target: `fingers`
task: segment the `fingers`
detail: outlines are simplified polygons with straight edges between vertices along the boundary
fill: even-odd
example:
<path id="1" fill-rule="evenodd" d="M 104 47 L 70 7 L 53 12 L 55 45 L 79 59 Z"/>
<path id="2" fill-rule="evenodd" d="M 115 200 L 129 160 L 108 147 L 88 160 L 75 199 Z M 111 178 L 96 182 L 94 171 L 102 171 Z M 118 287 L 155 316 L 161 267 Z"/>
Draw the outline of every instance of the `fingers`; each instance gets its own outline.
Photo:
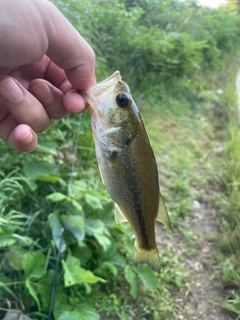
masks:
<path id="1" fill-rule="evenodd" d="M 20 151 L 29 151 L 35 148 L 37 141 L 37 136 L 35 132 L 40 132 L 45 130 L 50 125 L 51 121 L 47 113 L 39 101 L 24 88 L 24 87 L 11 77 L 4 77 L 0 79 L 0 139 L 5 141 L 14 148 Z"/>
<path id="2" fill-rule="evenodd" d="M 60 86 L 61 91 L 49 83 L 40 79 L 32 81 L 29 87 L 29 91 L 39 100 L 44 107 L 50 119 L 59 119 L 65 116 L 69 113 L 78 113 L 83 111 L 85 107 L 85 101 L 81 95 L 75 89 L 71 89 L 72 87 L 67 80 L 63 82 Z M 66 92 L 66 94 L 63 93 Z"/>
<path id="3" fill-rule="evenodd" d="M 14 79 L 10 77 L 4 77 L 0 79 L 0 99 L 5 108 L 7 108 L 10 113 L 16 121 L 20 124 L 26 124 L 32 128 L 36 132 L 41 132 L 47 129 L 50 125 L 51 121 L 47 113 L 41 103 L 28 91 L 19 83 Z"/>
<path id="4" fill-rule="evenodd" d="M 65 109 L 72 113 L 77 113 L 81 112 L 85 109 L 86 105 L 86 101 L 84 99 L 79 93 L 77 90 L 70 90 L 72 91 L 68 91 L 64 96 L 63 101 Z"/>
<path id="5" fill-rule="evenodd" d="M 29 126 L 22 124 L 17 126 L 9 133 L 8 140 L 7 139 L 8 144 L 17 150 L 24 152 L 30 151 L 34 149 L 36 147 L 38 139 L 36 134 Z"/>
<path id="6" fill-rule="evenodd" d="M 48 1 L 45 2 L 45 6 L 43 6 L 41 2 L 35 0 L 35 4 L 38 8 L 44 19 L 44 25 L 48 40 L 48 48 L 46 53 L 60 68 L 64 69 L 69 80 L 73 87 L 82 90 L 87 89 L 96 83 L 95 74 L 95 56 L 94 52 L 88 43 L 84 39 L 59 11 L 55 6 Z M 51 17 L 51 19 L 45 19 L 46 16 Z"/>
<path id="7" fill-rule="evenodd" d="M 17 150 L 25 152 L 34 149 L 37 143 L 37 136 L 35 132 L 28 126 L 23 124 L 19 125 L 15 119 L 13 118 L 11 114 L 6 115 L 6 111 L 5 113 L 5 117 L 1 118 L 0 125 L 0 139 L 1 139 L 8 143 L 9 145 Z M 2 103 L 1 101 L 0 106 L 1 107 L 2 107 Z"/>
<path id="8" fill-rule="evenodd" d="M 0 80 L 0 138 L 8 143 L 14 148 L 21 151 L 30 151 L 36 146 L 37 140 L 36 132 L 41 132 L 48 128 L 51 122 L 51 119 L 57 119 L 61 118 L 70 112 L 77 113 L 82 111 L 85 107 L 85 102 L 81 95 L 75 90 L 68 90 L 70 85 L 69 81 L 64 81 L 60 86 L 62 90 L 58 89 L 46 81 L 41 79 L 37 79 L 31 82 L 28 91 L 14 79 L 10 77 L 5 77 Z M 63 91 L 67 91 L 64 96 Z"/>
<path id="9" fill-rule="evenodd" d="M 64 108 L 63 101 L 63 96 L 64 96 L 63 92 L 49 83 L 43 80 L 39 79 L 38 79 L 31 82 L 29 88 L 29 92 L 33 94 L 41 103 L 44 108 L 50 119 L 59 119 L 67 115 L 68 111 Z"/>
<path id="10" fill-rule="evenodd" d="M 19 151 L 24 152 L 30 151 L 34 149 L 36 147 L 38 139 L 36 134 L 29 126 L 22 124 L 18 125 L 14 119 L 10 116 L 4 120 L 0 125 L 1 129 L 0 134 L 0 138 L 6 142 L 13 148 Z M 2 128 L 6 128 L 3 131 Z"/>
<path id="11" fill-rule="evenodd" d="M 74 90 L 72 85 L 66 77 L 66 76 L 65 72 L 61 69 L 54 63 L 51 60 L 50 62 L 47 69 L 45 73 L 46 77 L 50 82 L 56 86 L 62 91 L 64 95 L 63 100 L 63 105 L 66 111 L 70 112 L 71 113 L 78 113 L 84 110 L 84 109 L 86 105 L 85 101 L 78 91 L 75 88 Z M 45 105 L 43 101 L 41 101 L 44 105 Z"/>

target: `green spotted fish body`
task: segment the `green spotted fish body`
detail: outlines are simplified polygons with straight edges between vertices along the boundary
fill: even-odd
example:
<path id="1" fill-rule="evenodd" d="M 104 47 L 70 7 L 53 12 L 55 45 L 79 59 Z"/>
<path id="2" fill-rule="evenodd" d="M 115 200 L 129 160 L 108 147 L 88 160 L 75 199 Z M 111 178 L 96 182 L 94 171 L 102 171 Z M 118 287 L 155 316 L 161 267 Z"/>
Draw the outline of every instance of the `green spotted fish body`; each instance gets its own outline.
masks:
<path id="1" fill-rule="evenodd" d="M 142 119 L 138 109 L 133 99 L 128 86 L 121 78 L 120 74 L 117 70 L 113 75 L 86 91 L 85 98 L 90 105 L 91 120 L 97 159 L 102 179 L 111 197 L 115 203 L 115 219 L 117 223 L 125 221 L 128 221 L 131 226 L 135 236 L 135 247 L 133 256 L 133 260 L 136 265 L 147 263 L 155 272 L 160 272 L 160 265 L 158 252 L 156 244 L 154 227 L 156 218 L 170 228 L 170 222 L 166 208 L 161 196 L 159 188 L 158 174 L 156 162 L 152 148 Z"/>

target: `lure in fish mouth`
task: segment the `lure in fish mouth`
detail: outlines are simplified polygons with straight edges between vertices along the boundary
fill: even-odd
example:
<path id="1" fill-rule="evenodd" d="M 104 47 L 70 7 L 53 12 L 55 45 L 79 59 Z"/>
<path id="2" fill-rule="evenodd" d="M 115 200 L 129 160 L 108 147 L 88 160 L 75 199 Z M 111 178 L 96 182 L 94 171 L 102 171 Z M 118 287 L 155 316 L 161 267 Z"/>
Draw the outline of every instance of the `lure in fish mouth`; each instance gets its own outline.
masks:
<path id="1" fill-rule="evenodd" d="M 102 180 L 115 204 L 115 221 L 118 223 L 126 221 L 129 222 L 135 236 L 135 245 L 133 259 L 135 265 L 148 264 L 155 272 L 160 272 L 160 261 L 155 239 L 155 229 L 154 231 L 155 220 L 158 220 L 166 226 L 171 228 L 171 226 L 167 210 L 160 193 L 156 161 L 154 155 L 146 129 L 138 109 L 132 97 L 129 87 L 121 78 L 119 71 L 116 71 L 113 75 L 89 89 L 84 93 L 84 97 L 88 103 L 90 108 L 91 120 L 97 160 Z"/>

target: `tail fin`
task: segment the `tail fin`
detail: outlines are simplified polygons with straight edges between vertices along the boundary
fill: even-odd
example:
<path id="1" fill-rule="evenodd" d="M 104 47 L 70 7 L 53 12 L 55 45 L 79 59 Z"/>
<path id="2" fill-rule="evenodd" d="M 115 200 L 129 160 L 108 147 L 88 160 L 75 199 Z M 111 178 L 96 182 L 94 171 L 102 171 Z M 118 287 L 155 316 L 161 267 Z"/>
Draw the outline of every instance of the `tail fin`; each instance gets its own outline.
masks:
<path id="1" fill-rule="evenodd" d="M 141 265 L 145 263 L 149 265 L 155 272 L 160 273 L 160 261 L 157 247 L 156 247 L 153 249 L 149 250 L 139 249 L 135 243 L 135 245 L 133 257 L 133 261 L 136 266 Z"/>

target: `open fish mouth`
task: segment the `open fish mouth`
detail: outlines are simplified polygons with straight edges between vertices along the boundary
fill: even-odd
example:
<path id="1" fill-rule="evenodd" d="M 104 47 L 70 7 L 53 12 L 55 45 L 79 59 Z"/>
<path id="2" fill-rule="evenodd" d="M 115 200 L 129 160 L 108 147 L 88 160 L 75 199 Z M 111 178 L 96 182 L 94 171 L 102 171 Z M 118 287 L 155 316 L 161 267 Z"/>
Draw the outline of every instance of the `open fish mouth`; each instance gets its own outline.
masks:
<path id="1" fill-rule="evenodd" d="M 95 94 L 94 93 L 98 95 L 102 93 L 111 87 L 115 85 L 120 81 L 122 80 L 121 76 L 119 71 L 115 71 L 112 75 L 95 85 L 88 89 L 87 92 L 91 92 L 91 94 Z"/>
<path id="2" fill-rule="evenodd" d="M 107 78 L 95 85 L 91 87 L 87 90 L 83 92 L 83 95 L 86 100 L 90 105 L 90 106 L 95 105 L 91 102 L 96 99 L 96 97 L 103 94 L 109 90 L 109 88 L 113 87 L 114 86 L 118 83 L 122 81 L 122 79 L 119 71 L 115 71 L 111 76 Z"/>

